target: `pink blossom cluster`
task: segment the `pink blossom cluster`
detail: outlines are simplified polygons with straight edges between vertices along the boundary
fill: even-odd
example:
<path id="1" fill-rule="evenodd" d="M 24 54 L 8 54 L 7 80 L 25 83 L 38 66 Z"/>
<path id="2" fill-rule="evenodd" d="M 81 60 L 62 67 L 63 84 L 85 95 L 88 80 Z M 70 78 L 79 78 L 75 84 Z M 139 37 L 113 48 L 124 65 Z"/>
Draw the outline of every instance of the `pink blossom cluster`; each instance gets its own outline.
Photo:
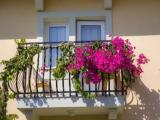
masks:
<path id="1" fill-rule="evenodd" d="M 137 62 L 135 59 L 135 55 L 134 53 L 135 47 L 127 40 L 125 40 L 120 37 L 116 37 L 109 43 L 104 41 L 99 43 L 99 47 L 95 49 L 93 46 L 94 46 L 94 43 L 90 45 L 88 44 L 81 47 L 76 47 L 75 50 L 75 54 L 73 62 L 68 65 L 67 70 L 70 72 L 77 71 L 82 72 L 82 76 L 84 80 L 85 78 L 87 82 L 91 82 L 95 84 L 99 83 L 102 79 L 101 77 L 101 73 L 104 73 L 111 74 L 118 71 L 123 69 L 127 70 L 131 73 L 136 77 L 140 77 L 140 76 L 143 71 L 141 67 L 142 64 L 146 64 L 148 61 L 148 59 L 143 55 L 145 54 L 140 54 L 138 60 L 137 58 Z M 136 61 L 136 65 L 135 63 Z"/>
<path id="2" fill-rule="evenodd" d="M 43 75 L 48 68 L 48 65 L 47 64 L 43 64 L 38 70 L 41 75 Z"/>

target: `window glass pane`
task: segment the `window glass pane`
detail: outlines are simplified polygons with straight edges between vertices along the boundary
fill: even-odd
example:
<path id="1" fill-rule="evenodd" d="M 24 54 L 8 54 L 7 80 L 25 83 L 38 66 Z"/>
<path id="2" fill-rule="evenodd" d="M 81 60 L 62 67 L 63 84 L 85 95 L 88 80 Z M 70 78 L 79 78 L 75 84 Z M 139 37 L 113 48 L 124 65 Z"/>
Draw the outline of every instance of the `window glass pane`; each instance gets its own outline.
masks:
<path id="1" fill-rule="evenodd" d="M 49 30 L 49 41 L 51 42 L 55 42 L 66 41 L 66 27 L 64 26 L 56 26 L 54 27 L 50 27 Z M 57 53 L 59 57 L 61 53 L 59 48 L 57 49 L 58 48 L 53 48 L 52 51 L 52 61 L 51 66 L 54 67 L 56 66 Z"/>
<path id="2" fill-rule="evenodd" d="M 50 27 L 49 30 L 49 41 L 52 42 L 65 41 L 66 41 L 66 27 L 64 26 L 57 26 L 55 27 Z"/>
<path id="3" fill-rule="evenodd" d="M 101 40 L 101 25 L 81 25 L 81 40 L 84 41 L 99 40 Z"/>

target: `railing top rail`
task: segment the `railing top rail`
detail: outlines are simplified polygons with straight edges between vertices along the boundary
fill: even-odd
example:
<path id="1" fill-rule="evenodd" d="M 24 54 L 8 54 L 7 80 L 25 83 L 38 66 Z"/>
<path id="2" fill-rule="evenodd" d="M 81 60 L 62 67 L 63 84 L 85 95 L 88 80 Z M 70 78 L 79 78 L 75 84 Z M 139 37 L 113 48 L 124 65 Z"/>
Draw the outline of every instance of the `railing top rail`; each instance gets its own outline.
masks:
<path id="1" fill-rule="evenodd" d="M 92 43 L 97 41 L 102 42 L 107 42 L 108 43 L 112 41 L 110 40 L 95 40 L 93 41 L 65 41 L 51 42 L 29 42 L 25 43 L 26 45 L 33 44 L 41 44 L 39 45 L 46 44 L 55 44 L 68 43 Z"/>

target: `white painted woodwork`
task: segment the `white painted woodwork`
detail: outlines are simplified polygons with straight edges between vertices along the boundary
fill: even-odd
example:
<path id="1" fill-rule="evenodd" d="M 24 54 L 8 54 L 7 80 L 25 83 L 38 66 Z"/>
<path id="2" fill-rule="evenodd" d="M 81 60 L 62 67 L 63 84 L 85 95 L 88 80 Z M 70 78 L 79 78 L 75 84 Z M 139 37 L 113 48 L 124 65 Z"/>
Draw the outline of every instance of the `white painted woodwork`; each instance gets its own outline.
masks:
<path id="1" fill-rule="evenodd" d="M 112 7 L 112 0 L 104 0 L 104 8 L 107 9 L 111 9 Z"/>
<path id="2" fill-rule="evenodd" d="M 44 0 L 35 0 L 35 9 L 38 11 L 43 11 L 44 9 Z"/>

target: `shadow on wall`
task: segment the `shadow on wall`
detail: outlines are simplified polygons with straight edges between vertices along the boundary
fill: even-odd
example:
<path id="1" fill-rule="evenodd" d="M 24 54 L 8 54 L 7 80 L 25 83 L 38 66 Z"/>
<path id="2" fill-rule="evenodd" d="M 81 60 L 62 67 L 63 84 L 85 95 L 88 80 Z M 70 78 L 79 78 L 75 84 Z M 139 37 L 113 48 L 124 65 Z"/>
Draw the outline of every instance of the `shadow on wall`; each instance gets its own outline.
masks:
<path id="1" fill-rule="evenodd" d="M 160 120 L 160 89 L 158 92 L 154 90 L 149 90 L 144 84 L 141 80 L 137 81 L 133 86 L 133 90 L 138 98 L 133 98 L 137 100 L 137 104 L 135 105 L 128 104 L 126 107 L 126 109 L 124 113 L 120 117 L 121 120 L 125 120 L 123 119 L 127 118 L 127 120 Z"/>

